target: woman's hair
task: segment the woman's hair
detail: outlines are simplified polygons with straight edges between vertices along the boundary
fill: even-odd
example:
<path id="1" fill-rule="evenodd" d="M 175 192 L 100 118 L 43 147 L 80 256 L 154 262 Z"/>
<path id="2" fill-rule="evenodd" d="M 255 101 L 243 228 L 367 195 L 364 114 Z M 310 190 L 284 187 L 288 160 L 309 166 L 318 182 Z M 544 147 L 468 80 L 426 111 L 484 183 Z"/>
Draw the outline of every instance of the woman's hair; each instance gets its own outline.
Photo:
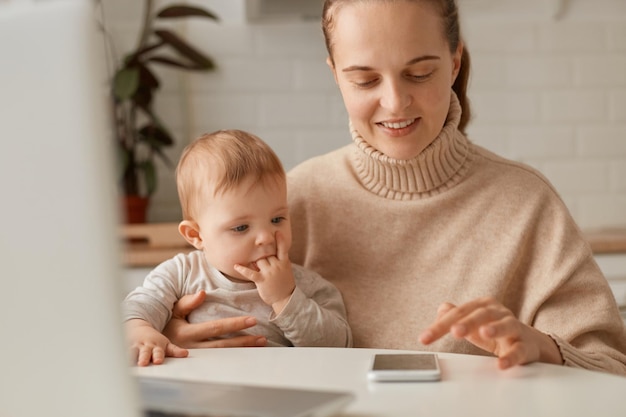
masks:
<path id="1" fill-rule="evenodd" d="M 252 177 L 256 181 L 285 180 L 286 175 L 280 160 L 273 150 L 263 141 L 255 135 L 239 130 L 220 130 L 215 132 L 203 135 L 191 143 L 184 149 L 176 170 L 176 182 L 184 219 L 194 219 L 202 208 L 198 205 L 204 201 L 203 197 L 213 197 L 223 192 L 239 185 L 246 180 Z"/>
<path id="2" fill-rule="evenodd" d="M 462 40 L 457 6 L 455 0 L 325 0 L 323 8 L 322 21 L 322 28 L 325 39 L 326 47 L 331 61 L 334 66 L 334 61 L 332 51 L 333 44 L 332 33 L 335 23 L 334 16 L 338 9 L 344 5 L 352 3 L 363 2 L 378 1 L 397 2 L 401 1 L 410 2 L 419 2 L 432 5 L 441 17 L 443 25 L 443 33 L 448 43 L 450 51 L 454 53 Z M 460 102 L 462 111 L 461 119 L 458 128 L 463 133 L 471 116 L 471 112 L 469 100 L 467 96 L 467 89 L 470 73 L 470 56 L 466 46 L 464 44 L 459 73 L 452 87 Z"/>

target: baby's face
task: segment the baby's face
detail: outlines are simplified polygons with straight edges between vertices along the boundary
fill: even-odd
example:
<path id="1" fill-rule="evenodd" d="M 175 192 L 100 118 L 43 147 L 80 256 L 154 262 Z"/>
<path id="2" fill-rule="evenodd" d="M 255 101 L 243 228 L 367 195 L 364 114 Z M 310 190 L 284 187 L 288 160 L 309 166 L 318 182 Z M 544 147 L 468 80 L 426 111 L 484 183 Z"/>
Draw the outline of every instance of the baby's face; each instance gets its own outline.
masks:
<path id="1" fill-rule="evenodd" d="M 208 262 L 214 267 L 229 277 L 241 280 L 247 280 L 232 268 L 236 263 L 256 270 L 255 262 L 267 257 L 276 255 L 276 232 L 281 232 L 288 249 L 291 245 L 291 227 L 288 213 L 286 183 L 283 179 L 271 179 L 256 183 L 251 179 L 244 181 L 241 185 L 214 196 L 209 196 L 198 217 L 198 224 L 203 244 L 202 249 Z"/>

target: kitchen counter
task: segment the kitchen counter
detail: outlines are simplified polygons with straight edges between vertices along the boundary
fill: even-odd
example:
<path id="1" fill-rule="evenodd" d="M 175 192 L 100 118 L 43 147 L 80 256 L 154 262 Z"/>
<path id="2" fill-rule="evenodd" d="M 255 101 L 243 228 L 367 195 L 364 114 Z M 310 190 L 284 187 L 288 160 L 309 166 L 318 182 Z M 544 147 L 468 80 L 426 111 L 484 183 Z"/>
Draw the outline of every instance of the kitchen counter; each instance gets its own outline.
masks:
<path id="1" fill-rule="evenodd" d="M 147 273 L 155 266 L 179 253 L 185 253 L 195 249 L 187 243 L 178 232 L 178 223 L 147 223 L 145 224 L 137 224 L 123 225 L 121 229 L 122 237 L 125 243 L 123 254 L 123 261 L 126 268 L 124 294 L 141 284 Z M 607 228 L 584 231 L 595 257 L 608 281 L 614 294 L 626 322 L 626 227 L 622 228 Z"/>
<path id="2" fill-rule="evenodd" d="M 591 229 L 584 232 L 591 246 L 594 254 L 626 254 L 626 227 L 620 228 L 613 228 Z"/>
<path id="3" fill-rule="evenodd" d="M 185 253 L 194 250 L 193 246 L 189 245 L 180 234 L 178 231 L 178 223 L 145 223 L 141 224 L 126 224 L 121 227 L 121 233 L 124 244 L 124 247 L 122 260 L 124 265 L 131 268 L 153 267 L 181 252 Z"/>
<path id="4" fill-rule="evenodd" d="M 143 224 L 128 224 L 122 226 L 121 232 L 125 245 L 123 256 L 123 261 L 126 267 L 149 267 L 154 266 L 165 260 L 170 258 L 179 253 L 192 251 L 193 247 L 186 242 L 178 232 L 178 223 L 147 223 Z M 626 227 L 614 228 L 591 229 L 584 232 L 595 254 L 626 254 Z"/>

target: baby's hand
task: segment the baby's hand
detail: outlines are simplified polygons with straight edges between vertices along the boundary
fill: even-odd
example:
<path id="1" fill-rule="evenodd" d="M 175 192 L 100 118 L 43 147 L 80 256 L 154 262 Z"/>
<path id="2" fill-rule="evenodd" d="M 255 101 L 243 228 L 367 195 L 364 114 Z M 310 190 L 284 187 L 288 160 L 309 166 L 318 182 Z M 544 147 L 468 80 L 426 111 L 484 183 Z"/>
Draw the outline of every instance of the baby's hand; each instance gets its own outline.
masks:
<path id="1" fill-rule="evenodd" d="M 139 319 L 133 319 L 125 322 L 125 328 L 130 349 L 132 362 L 136 361 L 137 365 L 141 366 L 145 366 L 149 365 L 151 361 L 155 364 L 159 364 L 163 363 L 165 356 L 172 357 L 185 357 L 189 354 L 187 350 L 179 347 L 170 342 L 168 338 L 155 329 L 146 321 Z"/>
<path id="2" fill-rule="evenodd" d="M 257 261 L 256 264 L 258 271 L 246 267 L 241 265 L 234 265 L 234 269 L 246 278 L 252 281 L 256 284 L 260 296 L 265 303 L 271 306 L 276 314 L 280 314 L 283 309 L 289 300 L 295 288 L 295 283 L 291 263 L 288 256 L 288 249 L 284 237 L 280 232 L 276 232 L 276 236 L 277 254 Z"/>

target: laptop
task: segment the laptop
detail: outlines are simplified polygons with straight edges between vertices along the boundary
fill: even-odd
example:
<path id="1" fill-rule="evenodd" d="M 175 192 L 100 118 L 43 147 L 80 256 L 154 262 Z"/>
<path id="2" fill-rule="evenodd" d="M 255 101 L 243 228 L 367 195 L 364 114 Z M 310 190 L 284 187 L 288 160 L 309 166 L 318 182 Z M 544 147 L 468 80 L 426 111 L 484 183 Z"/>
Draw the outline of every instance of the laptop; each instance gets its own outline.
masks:
<path id="1" fill-rule="evenodd" d="M 0 69 L 0 227 L 0 260 L 2 265 L 0 283 L 0 333 L 2 340 L 2 355 L 0 369 L 0 416 L 22 417 L 43 416 L 85 417 L 202 416 L 322 416 L 334 414 L 352 398 L 352 394 L 161 380 L 138 380 L 131 375 L 124 342 L 119 308 L 122 280 L 118 242 L 118 200 L 114 180 L 114 160 L 108 135 L 107 106 L 104 94 L 107 86 L 101 39 L 94 23 L 91 0 L 54 0 L 42 1 L 0 0 L 0 50 L 3 54 Z"/>
<path id="2" fill-rule="evenodd" d="M 309 417 L 322 417 L 332 415 L 341 410 L 354 399 L 354 394 L 348 392 L 322 391 L 249 385 L 216 383 L 139 377 L 142 402 L 146 417 Z"/>

